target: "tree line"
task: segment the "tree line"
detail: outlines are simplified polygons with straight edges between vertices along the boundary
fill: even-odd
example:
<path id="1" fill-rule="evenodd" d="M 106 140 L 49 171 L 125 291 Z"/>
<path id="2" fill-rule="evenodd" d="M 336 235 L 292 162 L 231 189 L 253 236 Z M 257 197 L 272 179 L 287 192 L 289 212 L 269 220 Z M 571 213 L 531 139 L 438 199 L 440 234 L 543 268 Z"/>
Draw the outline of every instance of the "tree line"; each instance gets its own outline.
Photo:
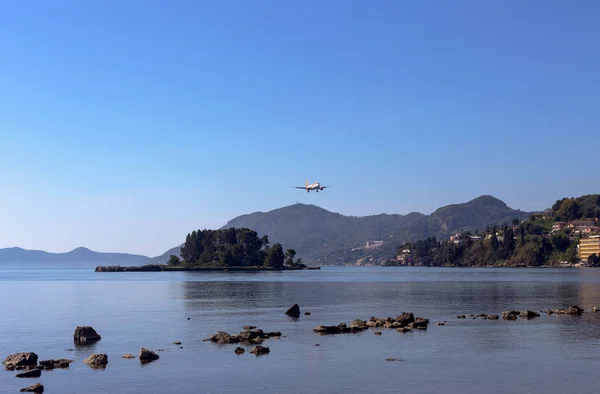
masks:
<path id="1" fill-rule="evenodd" d="M 180 252 L 180 257 L 171 255 L 167 265 L 172 266 L 201 267 L 260 267 L 281 268 L 285 267 L 300 268 L 306 267 L 299 258 L 294 260 L 296 253 L 294 249 L 287 249 L 284 253 L 283 246 L 279 243 L 269 246 L 268 236 L 259 237 L 256 232 L 247 228 L 236 228 L 232 227 L 227 229 L 211 230 L 195 230 L 188 234 Z"/>
<path id="2" fill-rule="evenodd" d="M 540 266 L 564 261 L 574 263 L 578 261 L 577 248 L 581 235 L 568 227 L 560 231 L 552 232 L 552 224 L 557 221 L 571 221 L 585 218 L 590 219 L 600 218 L 600 195 L 590 195 L 577 198 L 566 198 L 557 201 L 548 213 L 531 215 L 529 219 L 522 222 L 517 219 L 513 220 L 512 225 L 506 224 L 487 228 L 474 240 L 470 232 L 462 233 L 458 242 L 448 240 L 440 241 L 435 237 L 431 237 L 411 243 L 405 243 L 398 248 L 397 254 L 401 254 L 403 250 L 410 249 L 414 265 L 437 266 Z M 600 256 L 592 255 L 588 260 L 588 264 L 600 267 Z M 385 265 L 399 265 L 394 261 L 390 261 Z"/>

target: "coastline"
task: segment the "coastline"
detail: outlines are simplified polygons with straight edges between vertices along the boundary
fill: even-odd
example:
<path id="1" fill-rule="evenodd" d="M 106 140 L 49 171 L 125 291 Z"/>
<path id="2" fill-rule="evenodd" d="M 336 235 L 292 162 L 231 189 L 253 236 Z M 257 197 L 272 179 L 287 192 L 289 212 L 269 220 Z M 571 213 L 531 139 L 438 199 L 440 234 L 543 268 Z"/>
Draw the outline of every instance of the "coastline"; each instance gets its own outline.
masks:
<path id="1" fill-rule="evenodd" d="M 310 270 L 320 270 L 322 267 L 308 267 L 304 268 L 284 267 L 280 268 L 262 267 L 170 267 L 166 265 L 156 265 L 135 266 L 98 266 L 95 268 L 95 272 L 153 272 L 176 271 L 218 271 L 241 272 L 272 271 L 287 271 Z"/>

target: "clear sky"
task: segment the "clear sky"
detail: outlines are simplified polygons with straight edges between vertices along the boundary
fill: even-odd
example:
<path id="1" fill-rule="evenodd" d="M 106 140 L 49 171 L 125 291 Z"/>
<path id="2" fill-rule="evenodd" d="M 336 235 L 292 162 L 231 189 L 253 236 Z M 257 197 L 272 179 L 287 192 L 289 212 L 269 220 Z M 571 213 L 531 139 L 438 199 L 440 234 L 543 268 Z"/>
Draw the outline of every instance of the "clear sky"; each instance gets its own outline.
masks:
<path id="1" fill-rule="evenodd" d="M 512 207 L 525 210 L 544 209 L 561 197 L 600 192 L 599 152 L 600 135 L 600 1 L 484 1 L 318 0 L 304 1 L 225 0 L 215 1 L 186 0 L 0 1 L 0 247 L 16 246 L 62 253 L 82 245 L 94 250 L 158 255 L 181 242 L 192 229 L 220 227 L 236 215 L 303 202 L 348 215 L 421 212 L 430 213 L 439 206 L 467 201 L 485 193 L 496 196 Z M 318 195 L 291 188 L 306 180 L 332 186 Z"/>

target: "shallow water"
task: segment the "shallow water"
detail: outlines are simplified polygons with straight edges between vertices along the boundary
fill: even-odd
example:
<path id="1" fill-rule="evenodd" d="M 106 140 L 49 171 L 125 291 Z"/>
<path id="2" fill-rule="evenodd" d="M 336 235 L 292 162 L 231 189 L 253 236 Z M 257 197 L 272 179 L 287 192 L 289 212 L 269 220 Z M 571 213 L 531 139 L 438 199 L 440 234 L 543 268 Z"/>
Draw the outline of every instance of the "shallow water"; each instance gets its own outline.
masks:
<path id="1" fill-rule="evenodd" d="M 35 351 L 41 359 L 68 358 L 75 360 L 68 370 L 43 371 L 40 379 L 16 379 L 13 372 L 0 370 L 0 393 L 13 393 L 38 381 L 44 385 L 47 393 L 220 393 L 243 392 L 293 393 L 437 392 L 454 393 L 596 393 L 600 382 L 600 313 L 587 313 L 579 317 L 547 315 L 531 320 L 499 321 L 456 319 L 457 314 L 499 313 L 509 309 L 543 310 L 578 305 L 588 310 L 600 304 L 600 269 L 480 269 L 373 267 L 326 267 L 313 271 L 238 273 L 212 272 L 95 273 L 91 270 L 0 270 L 0 358 L 21 351 Z M 404 334 L 382 328 L 383 336 L 374 335 L 375 328 L 360 333 L 320 336 L 311 330 L 319 324 L 331 325 L 362 318 L 396 316 L 406 310 L 431 320 L 428 330 Z M 248 352 L 237 356 L 233 351 L 237 345 L 218 345 L 202 340 L 219 330 L 238 334 L 245 325 L 254 325 L 266 331 L 281 331 L 284 337 L 264 341 L 272 353 L 257 357 Z M 72 341 L 76 325 L 92 325 L 103 339 L 89 348 L 77 348 Z M 142 366 L 138 360 L 120 358 L 124 353 L 138 354 L 141 346 L 157 351 L 161 359 Z M 107 353 L 109 362 L 106 370 L 94 370 L 82 362 L 90 353 Z M 294 302 L 313 314 L 294 319 L 283 314 Z M 446 320 L 447 326 L 436 326 L 434 322 Z M 183 341 L 183 350 L 172 342 Z"/>

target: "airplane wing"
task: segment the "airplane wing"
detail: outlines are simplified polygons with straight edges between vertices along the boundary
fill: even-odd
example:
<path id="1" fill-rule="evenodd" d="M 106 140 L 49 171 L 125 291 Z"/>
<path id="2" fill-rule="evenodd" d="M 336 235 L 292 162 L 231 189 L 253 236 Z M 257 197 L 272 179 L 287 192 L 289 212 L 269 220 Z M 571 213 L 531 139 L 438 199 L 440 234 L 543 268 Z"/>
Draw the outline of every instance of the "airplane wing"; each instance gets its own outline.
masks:
<path id="1" fill-rule="evenodd" d="M 293 186 L 296 188 L 301 189 L 306 189 L 306 186 L 299 186 L 301 187 L 297 186 Z"/>

